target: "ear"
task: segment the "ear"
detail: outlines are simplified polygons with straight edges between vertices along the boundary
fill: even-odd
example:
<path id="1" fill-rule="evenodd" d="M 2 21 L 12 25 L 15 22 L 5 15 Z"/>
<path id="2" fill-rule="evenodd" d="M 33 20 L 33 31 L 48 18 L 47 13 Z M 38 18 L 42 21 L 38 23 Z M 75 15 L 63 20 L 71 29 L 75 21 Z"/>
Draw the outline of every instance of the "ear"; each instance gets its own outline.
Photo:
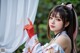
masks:
<path id="1" fill-rule="evenodd" d="M 66 22 L 65 27 L 69 26 L 69 22 Z"/>

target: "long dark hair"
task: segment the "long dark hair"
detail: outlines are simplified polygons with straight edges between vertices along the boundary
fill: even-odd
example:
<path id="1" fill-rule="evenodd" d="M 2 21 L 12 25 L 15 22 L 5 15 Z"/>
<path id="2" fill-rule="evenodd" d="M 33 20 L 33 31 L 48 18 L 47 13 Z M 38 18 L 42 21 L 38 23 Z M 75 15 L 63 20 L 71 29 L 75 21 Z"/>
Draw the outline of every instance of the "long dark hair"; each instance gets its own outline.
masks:
<path id="1" fill-rule="evenodd" d="M 57 13 L 59 13 L 60 17 L 61 18 L 63 22 L 63 26 L 61 31 L 60 34 L 64 29 L 66 31 L 68 35 L 71 40 L 72 50 L 71 48 L 71 53 L 73 53 L 74 44 L 73 43 L 73 35 L 76 29 L 76 16 L 74 10 L 74 8 L 70 9 L 69 7 L 65 6 L 71 3 L 67 3 L 64 5 L 60 5 L 53 8 L 50 12 L 48 18 L 48 22 L 51 15 L 51 13 L 53 17 L 56 16 Z M 48 30 L 47 34 L 49 39 L 51 39 L 50 33 L 49 22 L 48 25 Z M 69 22 L 69 24 L 66 28 L 65 26 L 65 23 L 68 22 Z M 73 8 L 73 5 L 72 6 Z"/>

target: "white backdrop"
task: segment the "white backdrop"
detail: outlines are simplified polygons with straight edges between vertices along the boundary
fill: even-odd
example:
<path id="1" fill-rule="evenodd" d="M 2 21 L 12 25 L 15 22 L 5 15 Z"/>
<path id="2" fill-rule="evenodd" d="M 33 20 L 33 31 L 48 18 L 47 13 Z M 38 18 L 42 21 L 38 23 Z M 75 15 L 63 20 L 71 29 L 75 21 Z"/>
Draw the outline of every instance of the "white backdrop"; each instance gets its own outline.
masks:
<path id="1" fill-rule="evenodd" d="M 25 34 L 24 30 L 23 32 L 24 25 L 28 23 L 27 18 L 30 18 L 33 23 L 34 23 L 35 18 L 37 10 L 39 0 L 0 0 L 0 50 L 3 49 L 4 49 L 6 53 L 10 53 L 14 52 L 17 48 L 25 42 L 27 38 L 27 34 Z"/>

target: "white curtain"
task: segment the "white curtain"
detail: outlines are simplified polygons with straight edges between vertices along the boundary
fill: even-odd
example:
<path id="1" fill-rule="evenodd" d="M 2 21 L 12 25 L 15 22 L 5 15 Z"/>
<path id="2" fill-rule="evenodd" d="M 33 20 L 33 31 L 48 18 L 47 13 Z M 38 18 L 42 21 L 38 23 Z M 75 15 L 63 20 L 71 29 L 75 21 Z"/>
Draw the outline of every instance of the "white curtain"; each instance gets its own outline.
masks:
<path id="1" fill-rule="evenodd" d="M 0 53 L 2 49 L 5 53 L 12 53 L 13 52 L 21 45 L 27 40 L 28 35 L 24 33 L 26 32 L 24 30 L 23 32 L 24 25 L 28 24 L 27 18 L 30 18 L 33 23 L 34 23 L 35 18 L 37 10 L 39 0 L 0 0 Z"/>

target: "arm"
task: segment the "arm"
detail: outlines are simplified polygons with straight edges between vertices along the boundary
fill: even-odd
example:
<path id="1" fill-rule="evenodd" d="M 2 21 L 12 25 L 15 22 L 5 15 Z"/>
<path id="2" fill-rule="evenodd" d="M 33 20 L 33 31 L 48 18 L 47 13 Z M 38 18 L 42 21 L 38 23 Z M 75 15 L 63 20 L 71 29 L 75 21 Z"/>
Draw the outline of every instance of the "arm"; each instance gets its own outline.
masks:
<path id="1" fill-rule="evenodd" d="M 23 50 L 23 53 L 31 52 L 32 53 L 32 52 L 37 45 L 41 45 L 40 44 L 37 38 L 37 35 L 32 36 L 34 37 L 30 37 L 32 38 L 28 40 L 30 41 L 26 42 L 25 47 Z"/>
<path id="2" fill-rule="evenodd" d="M 35 51 L 34 50 L 38 47 L 38 49 L 42 47 L 40 47 L 40 44 L 38 40 L 37 35 L 36 34 L 34 34 L 34 28 L 32 22 L 30 21 L 30 19 L 27 20 L 29 21 L 29 24 L 24 26 L 24 30 L 26 30 L 27 33 L 28 33 L 29 38 L 28 41 L 26 41 L 25 48 L 23 49 L 23 53 L 31 52 L 31 53 L 35 53 Z M 34 51 L 34 52 L 33 51 Z"/>

